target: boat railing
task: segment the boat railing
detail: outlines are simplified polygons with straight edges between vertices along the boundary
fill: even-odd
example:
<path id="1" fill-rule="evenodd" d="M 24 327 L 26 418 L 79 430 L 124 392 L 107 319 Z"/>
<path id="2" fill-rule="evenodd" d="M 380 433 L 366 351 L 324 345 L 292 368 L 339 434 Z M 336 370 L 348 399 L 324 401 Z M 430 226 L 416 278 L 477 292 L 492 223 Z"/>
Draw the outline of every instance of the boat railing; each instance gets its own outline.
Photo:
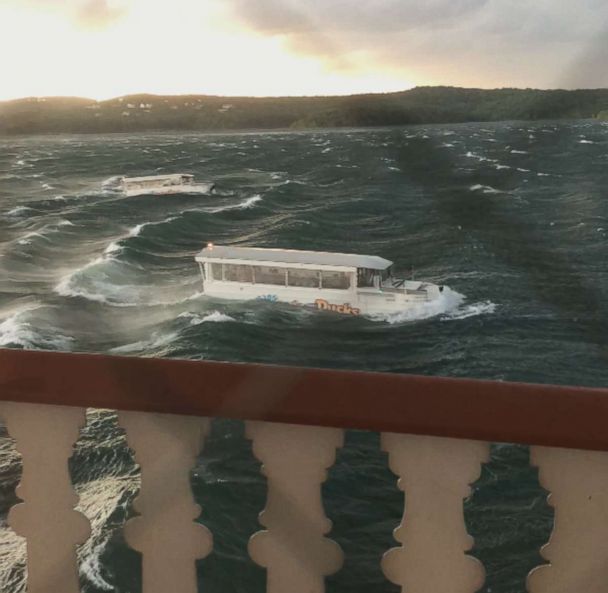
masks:
<path id="1" fill-rule="evenodd" d="M 267 479 L 267 500 L 259 531 L 248 543 L 251 560 L 266 569 L 268 593 L 323 593 L 326 577 L 340 571 L 345 554 L 329 535 L 331 525 L 325 514 L 321 487 L 349 428 L 381 432 L 381 446 L 407 500 L 403 518 L 395 533 L 396 545 L 385 554 L 380 564 L 387 580 L 412 593 L 476 593 L 484 584 L 484 566 L 469 554 L 474 542 L 467 532 L 463 504 L 489 455 L 491 442 L 530 444 L 530 462 L 539 469 L 540 482 L 549 493 L 555 516 L 552 538 L 541 554 L 547 562 L 532 572 L 526 581 L 529 593 L 605 593 L 608 584 L 608 390 L 239 364 L 0 350 L 0 414 L 22 458 L 22 475 L 17 494 L 21 502 L 10 510 L 9 525 L 26 542 L 28 593 L 78 593 L 79 587 L 76 547 L 89 537 L 88 520 L 76 510 L 78 501 L 67 466 L 88 408 L 115 409 L 141 470 L 141 488 L 135 505 L 138 515 L 123 526 L 127 543 L 142 554 L 143 593 L 193 593 L 197 591 L 196 561 L 213 552 L 212 532 L 195 522 L 200 510 L 193 499 L 189 476 L 198 454 L 205 458 L 204 441 L 212 418 L 234 418 L 246 421 L 246 433 Z M 373 480 L 372 476 L 361 474 L 360 480 Z"/>

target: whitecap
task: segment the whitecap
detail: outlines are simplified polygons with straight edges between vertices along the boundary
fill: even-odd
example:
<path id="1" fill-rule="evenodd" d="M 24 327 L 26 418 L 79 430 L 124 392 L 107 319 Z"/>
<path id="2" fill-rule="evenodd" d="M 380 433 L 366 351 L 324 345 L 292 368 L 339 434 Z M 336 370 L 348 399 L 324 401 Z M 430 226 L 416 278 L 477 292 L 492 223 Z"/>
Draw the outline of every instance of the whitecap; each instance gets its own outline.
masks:
<path id="1" fill-rule="evenodd" d="M 15 217 L 17 216 L 21 216 L 29 212 L 33 211 L 33 209 L 29 207 L 25 206 L 17 206 L 7 212 L 7 216 Z"/>
<path id="2" fill-rule="evenodd" d="M 511 167 L 506 165 L 498 164 L 496 164 L 495 167 L 497 170 L 510 169 L 511 169 Z"/>
<path id="3" fill-rule="evenodd" d="M 189 312 L 185 312 L 179 315 L 178 318 L 183 318 L 189 320 L 190 325 L 195 326 L 204 323 L 212 322 L 215 323 L 232 322 L 236 321 L 234 318 L 226 314 L 216 310 L 208 314 L 203 316 Z"/>
<path id="4" fill-rule="evenodd" d="M 476 184 L 468 188 L 472 191 L 481 191 L 485 194 L 495 194 L 504 193 L 501 191 L 496 189 L 491 186 L 484 185 L 478 184 Z"/>
<path id="5" fill-rule="evenodd" d="M 488 158 L 470 151 L 469 151 L 464 155 L 468 158 L 472 158 L 477 160 L 481 162 L 498 162 L 494 159 Z"/>
<path id="6" fill-rule="evenodd" d="M 590 140 L 582 139 L 580 141 L 579 139 L 579 144 L 595 144 L 595 142 Z"/>
<path id="7" fill-rule="evenodd" d="M 528 151 L 512 149 L 510 152 L 512 153 L 510 154 L 519 154 L 523 155 L 525 154 L 529 154 Z"/>
<path id="8" fill-rule="evenodd" d="M 28 233 L 17 240 L 17 244 L 22 245 L 30 245 L 36 237 L 37 238 L 43 238 L 44 234 L 40 232 L 36 232 L 34 231 Z"/>
<path id="9" fill-rule="evenodd" d="M 137 225 L 128 230 L 128 236 L 130 237 L 135 237 L 139 235 L 145 226 L 146 226 L 151 223 L 144 223 Z"/>
<path id="10" fill-rule="evenodd" d="M 211 209 L 207 210 L 211 213 L 220 213 L 220 212 L 238 209 L 248 209 L 254 207 L 254 205 L 262 200 L 262 197 L 258 194 L 246 199 L 239 203 Z"/>
<path id="11" fill-rule="evenodd" d="M 104 253 L 110 255 L 110 254 L 114 254 L 120 252 L 122 249 L 121 245 L 117 242 L 113 241 L 105 248 Z"/>

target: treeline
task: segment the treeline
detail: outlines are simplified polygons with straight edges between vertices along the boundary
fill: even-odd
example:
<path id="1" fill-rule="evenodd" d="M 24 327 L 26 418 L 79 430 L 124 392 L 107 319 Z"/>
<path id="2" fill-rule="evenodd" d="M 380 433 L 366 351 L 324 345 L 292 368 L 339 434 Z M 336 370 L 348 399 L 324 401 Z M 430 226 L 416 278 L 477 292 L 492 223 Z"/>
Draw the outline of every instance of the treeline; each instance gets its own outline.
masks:
<path id="1" fill-rule="evenodd" d="M 485 90 L 448 87 L 418 87 L 411 90 L 397 93 L 326 97 L 249 98 L 245 97 L 134 95 L 100 102 L 77 98 L 32 98 L 0 103 L 0 134 L 73 133 L 97 133 L 166 130 L 219 130 L 342 127 L 354 127 L 478 121 L 608 118 L 608 89 L 566 91 L 562 90 L 508 89 Z"/>

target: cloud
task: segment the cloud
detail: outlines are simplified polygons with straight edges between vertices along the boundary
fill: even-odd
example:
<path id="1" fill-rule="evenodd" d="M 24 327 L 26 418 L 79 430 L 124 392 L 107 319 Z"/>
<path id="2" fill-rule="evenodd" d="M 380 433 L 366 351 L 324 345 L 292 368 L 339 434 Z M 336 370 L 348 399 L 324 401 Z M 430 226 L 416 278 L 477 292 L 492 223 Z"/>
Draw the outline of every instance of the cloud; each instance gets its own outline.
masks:
<path id="1" fill-rule="evenodd" d="M 231 14 L 248 28 L 266 36 L 281 36 L 292 51 L 321 59 L 331 68 L 378 68 L 402 73 L 405 79 L 414 79 L 420 84 L 451 84 L 467 86 L 523 86 L 552 87 L 601 86 L 607 83 L 606 67 L 608 4 L 605 0 L 472 0 L 377 0 L 365 2 L 361 0 L 224 0 L 231 8 Z"/>
<path id="2" fill-rule="evenodd" d="M 229 0 L 235 17 L 242 20 L 256 30 L 267 33 L 287 34 L 318 31 L 320 27 L 329 32 L 375 32 L 403 30 L 422 25 L 436 26 L 464 16 L 471 11 L 475 11 L 487 4 L 489 0 L 426 0 L 422 2 L 418 0 L 380 0 L 372 3 L 362 2 L 358 0 L 273 0 Z"/>

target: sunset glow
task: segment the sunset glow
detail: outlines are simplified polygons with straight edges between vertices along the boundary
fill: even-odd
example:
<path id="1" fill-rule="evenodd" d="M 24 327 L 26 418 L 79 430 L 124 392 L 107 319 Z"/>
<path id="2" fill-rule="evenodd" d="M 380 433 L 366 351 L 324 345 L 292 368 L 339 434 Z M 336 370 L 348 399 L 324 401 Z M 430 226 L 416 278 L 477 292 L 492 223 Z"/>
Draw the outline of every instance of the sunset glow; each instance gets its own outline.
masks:
<path id="1" fill-rule="evenodd" d="M 334 68 L 318 56 L 299 55 L 290 49 L 284 36 L 258 34 L 230 21 L 230 15 L 213 1 L 173 0 L 170 11 L 165 4 L 139 0 L 115 4 L 115 17 L 108 21 L 100 14 L 100 23 L 79 18 L 64 5 L 52 9 L 41 4 L 10 2 L 0 7 L 0 22 L 4 24 L 0 44 L 2 55 L 11 57 L 4 65 L 0 99 L 34 96 L 83 96 L 102 99 L 133 93 L 179 94 L 192 93 L 265 96 L 280 95 L 340 94 L 409 88 L 413 84 L 405 75 L 361 61 L 356 68 Z"/>

